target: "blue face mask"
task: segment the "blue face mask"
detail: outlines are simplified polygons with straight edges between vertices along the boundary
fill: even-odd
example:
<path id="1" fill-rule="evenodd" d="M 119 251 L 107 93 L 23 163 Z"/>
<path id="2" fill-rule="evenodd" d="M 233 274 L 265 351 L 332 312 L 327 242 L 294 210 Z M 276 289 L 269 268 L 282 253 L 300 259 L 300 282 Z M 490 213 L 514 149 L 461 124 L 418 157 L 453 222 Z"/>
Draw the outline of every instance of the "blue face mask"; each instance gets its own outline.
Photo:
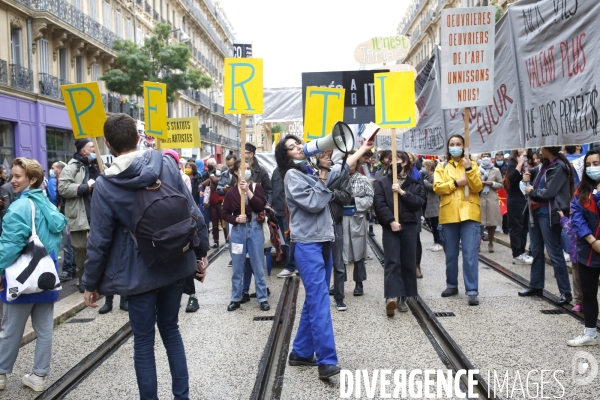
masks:
<path id="1" fill-rule="evenodd" d="M 424 166 L 421 170 L 422 175 L 423 174 L 427 174 L 427 170 Z"/>
<path id="2" fill-rule="evenodd" d="M 50 170 L 49 173 L 49 175 L 51 178 L 55 178 L 56 176 L 54 170 Z"/>
<path id="3" fill-rule="evenodd" d="M 502 166 L 504 163 L 504 161 L 502 160 L 496 160 L 496 165 L 498 166 Z"/>
<path id="4" fill-rule="evenodd" d="M 90 153 L 91 154 L 87 157 L 91 160 L 90 161 L 96 160 L 97 157 L 95 153 Z"/>
<path id="5" fill-rule="evenodd" d="M 450 152 L 451 156 L 456 157 L 461 156 L 463 152 L 463 148 L 461 147 L 450 147 L 449 150 L 449 154 Z"/>
<path id="6" fill-rule="evenodd" d="M 304 160 L 293 160 L 296 165 L 303 165 L 307 163 L 309 161 L 306 159 L 302 159 Z"/>
<path id="7" fill-rule="evenodd" d="M 600 166 L 596 167 L 592 166 L 586 168 L 586 175 L 591 179 L 595 181 L 596 181 L 600 180 Z"/>
<path id="8" fill-rule="evenodd" d="M 249 180 L 252 174 L 252 172 L 248 170 L 246 170 L 245 173 L 245 180 Z"/>

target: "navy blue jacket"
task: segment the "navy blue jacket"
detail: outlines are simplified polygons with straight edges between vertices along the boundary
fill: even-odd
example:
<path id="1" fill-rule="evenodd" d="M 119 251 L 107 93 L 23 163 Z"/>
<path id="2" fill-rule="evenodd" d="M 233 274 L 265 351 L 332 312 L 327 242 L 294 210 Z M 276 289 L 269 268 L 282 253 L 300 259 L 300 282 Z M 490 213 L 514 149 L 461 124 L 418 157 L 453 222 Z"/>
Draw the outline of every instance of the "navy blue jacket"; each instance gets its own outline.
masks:
<path id="1" fill-rule="evenodd" d="M 206 226 L 190 192 L 184 184 L 173 158 L 169 156 L 162 156 L 160 152 L 150 150 L 119 156 L 110 168 L 96 180 L 92 205 L 92 220 L 87 245 L 87 257 L 83 279 L 83 283 L 87 291 L 97 290 L 102 294 L 115 294 L 128 295 L 144 293 L 169 284 L 195 273 L 197 256 L 206 255 L 209 248 Z M 170 185 L 186 196 L 189 201 L 190 213 L 197 217 L 198 231 L 201 241 L 201 247 L 198 253 L 188 252 L 180 258 L 165 265 L 156 266 L 151 269 L 145 264 L 136 245 L 127 230 L 132 230 L 132 209 L 134 197 L 137 190 L 153 184 L 158 179 Z"/>
<path id="2" fill-rule="evenodd" d="M 591 234 L 598 240 L 600 237 L 600 230 L 598 210 L 600 207 L 600 193 L 596 193 L 588 203 L 583 207 L 576 194 L 571 204 L 571 225 L 572 229 L 577 236 L 577 262 L 590 267 L 600 267 L 600 254 L 593 250 L 591 246 L 584 238 Z"/>

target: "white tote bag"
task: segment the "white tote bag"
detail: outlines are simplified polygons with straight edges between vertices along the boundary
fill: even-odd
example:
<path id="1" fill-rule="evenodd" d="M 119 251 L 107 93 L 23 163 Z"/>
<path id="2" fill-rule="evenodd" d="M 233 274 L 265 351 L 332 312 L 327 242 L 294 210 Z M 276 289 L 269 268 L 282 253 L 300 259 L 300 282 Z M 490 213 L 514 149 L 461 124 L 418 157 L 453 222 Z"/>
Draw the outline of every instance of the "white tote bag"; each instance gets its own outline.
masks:
<path id="1" fill-rule="evenodd" d="M 49 290 L 59 290 L 62 288 L 57 273 L 54 262 L 47 252 L 36 233 L 35 220 L 35 207 L 33 202 L 29 200 L 31 204 L 32 232 L 27 244 L 23 249 L 20 255 L 14 263 L 5 270 L 7 286 L 6 291 L 7 302 L 16 300 L 22 294 L 31 294 Z"/>

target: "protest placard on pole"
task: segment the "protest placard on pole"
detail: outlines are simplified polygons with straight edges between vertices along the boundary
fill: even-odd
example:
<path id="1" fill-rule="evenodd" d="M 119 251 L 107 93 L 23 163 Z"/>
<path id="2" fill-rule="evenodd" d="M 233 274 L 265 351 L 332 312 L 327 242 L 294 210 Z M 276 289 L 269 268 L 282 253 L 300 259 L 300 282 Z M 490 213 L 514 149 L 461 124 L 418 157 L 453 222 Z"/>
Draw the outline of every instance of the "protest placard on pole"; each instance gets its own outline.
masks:
<path id="1" fill-rule="evenodd" d="M 161 139 L 168 139 L 167 120 L 167 91 L 166 84 L 155 82 L 144 81 L 143 85 L 145 116 L 145 133 L 156 138 L 156 147 L 159 151 L 161 147 Z"/>
<path id="2" fill-rule="evenodd" d="M 442 108 L 448 109 L 465 107 L 464 151 L 465 157 L 469 158 L 469 128 L 470 106 L 486 106 L 492 104 L 494 84 L 495 6 L 488 7 L 450 8 L 442 10 L 441 24 L 442 46 L 441 58 L 442 78 Z M 469 196 L 468 184 L 465 188 L 465 201 Z"/>
<path id="3" fill-rule="evenodd" d="M 308 141 L 324 137 L 330 134 L 336 122 L 343 121 L 344 113 L 345 90 L 342 88 L 327 88 L 310 86 L 306 88 L 306 97 L 304 117 L 304 140 Z"/>
<path id="4" fill-rule="evenodd" d="M 375 97 L 375 115 L 376 123 L 382 128 L 392 128 L 392 163 L 393 183 L 397 185 L 398 179 L 396 165 L 397 142 L 396 144 L 396 128 L 413 128 L 416 124 L 416 111 L 414 95 L 414 74 L 411 70 L 406 72 L 397 72 L 381 73 L 375 74 L 375 83 L 374 87 Z M 394 217 L 396 222 L 400 222 L 399 218 L 398 197 L 394 195 Z"/>
<path id="5" fill-rule="evenodd" d="M 402 35 L 398 36 L 375 37 L 370 39 L 365 42 L 361 43 L 355 48 L 354 57 L 357 62 L 364 65 L 371 64 L 383 64 L 404 59 L 408 53 L 411 44 L 410 40 L 407 36 Z"/>
<path id="6" fill-rule="evenodd" d="M 241 114 L 241 141 L 240 158 L 241 162 L 240 171 L 243 174 L 245 170 L 245 160 L 244 156 L 246 137 L 245 131 L 247 114 L 262 114 L 263 110 L 263 60 L 256 58 L 225 58 L 224 63 L 224 114 Z M 245 196 L 243 192 L 241 195 L 241 215 L 245 214 Z"/>
<path id="7" fill-rule="evenodd" d="M 191 117 L 187 118 L 167 118 L 167 139 L 162 142 L 172 148 L 197 148 L 201 147 L 201 142 L 198 121 L 198 117 Z"/>

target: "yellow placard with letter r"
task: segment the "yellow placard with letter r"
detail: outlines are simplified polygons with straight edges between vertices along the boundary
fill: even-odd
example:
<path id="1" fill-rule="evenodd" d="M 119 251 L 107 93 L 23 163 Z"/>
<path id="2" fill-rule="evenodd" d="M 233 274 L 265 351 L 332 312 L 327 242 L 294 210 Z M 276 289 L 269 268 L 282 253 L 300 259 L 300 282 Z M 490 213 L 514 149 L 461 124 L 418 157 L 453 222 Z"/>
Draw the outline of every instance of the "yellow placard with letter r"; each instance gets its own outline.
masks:
<path id="1" fill-rule="evenodd" d="M 258 58 L 225 58 L 224 63 L 224 114 L 263 114 L 263 60 Z"/>
<path id="2" fill-rule="evenodd" d="M 201 148 L 201 142 L 198 121 L 198 117 L 190 117 L 186 118 L 167 118 L 167 126 L 168 138 L 162 141 L 162 144 L 167 147 L 174 148 Z"/>
<path id="3" fill-rule="evenodd" d="M 343 121 L 344 113 L 344 109 L 345 89 L 308 86 L 306 90 L 306 94 L 304 120 L 304 140 L 308 141 L 324 137 L 330 134 L 336 122 Z"/>
<path id="4" fill-rule="evenodd" d="M 415 106 L 414 83 L 414 75 L 412 71 L 402 72 L 378 73 L 374 74 L 375 112 L 375 119 L 377 124 L 382 128 L 413 128 L 417 123 Z"/>
<path id="5" fill-rule="evenodd" d="M 167 122 L 167 89 L 165 84 L 154 82 L 144 81 L 143 85 L 145 116 L 145 134 L 162 139 L 168 139 Z"/>
<path id="6" fill-rule="evenodd" d="M 106 114 L 97 82 L 89 82 L 87 83 L 66 85 L 60 86 L 63 96 L 75 139 L 101 137 L 104 135 L 103 128 L 106 118 Z"/>

